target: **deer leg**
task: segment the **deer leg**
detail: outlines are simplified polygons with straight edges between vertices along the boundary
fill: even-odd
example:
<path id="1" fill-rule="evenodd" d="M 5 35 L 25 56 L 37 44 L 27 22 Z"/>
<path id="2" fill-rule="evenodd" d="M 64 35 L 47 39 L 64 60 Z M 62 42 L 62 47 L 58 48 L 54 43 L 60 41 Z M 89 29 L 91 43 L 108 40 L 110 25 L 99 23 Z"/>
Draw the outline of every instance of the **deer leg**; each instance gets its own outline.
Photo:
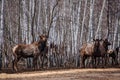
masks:
<path id="1" fill-rule="evenodd" d="M 17 61 L 18 63 L 21 57 L 20 55 L 17 59 Z M 16 66 L 18 70 L 18 65 L 16 65 Z M 16 62 L 16 64 L 17 64 L 17 63 Z"/>
<path id="2" fill-rule="evenodd" d="M 37 65 L 37 56 L 34 56 L 33 60 L 33 64 L 34 70 L 36 69 Z"/>
<path id="3" fill-rule="evenodd" d="M 89 62 L 90 58 L 87 58 L 86 67 L 89 67 Z"/>
<path id="4" fill-rule="evenodd" d="M 105 56 L 105 66 L 108 66 L 108 61 L 109 63 L 108 58 L 109 60 L 107 53 Z"/>
<path id="5" fill-rule="evenodd" d="M 43 69 L 44 59 L 44 53 L 42 57 L 41 55 L 41 57 L 42 65 L 41 63 Z"/>
<path id="6" fill-rule="evenodd" d="M 16 57 L 13 61 L 13 70 L 15 70 L 17 72 L 18 71 L 17 66 L 17 59 Z"/>
<path id="7" fill-rule="evenodd" d="M 106 64 L 106 57 L 104 55 L 102 58 L 102 68 L 105 68 Z"/>
<path id="8" fill-rule="evenodd" d="M 113 55 L 114 64 L 117 65 L 118 65 L 117 55 L 115 55 L 114 57 Z"/>
<path id="9" fill-rule="evenodd" d="M 13 63 L 13 72 L 15 69 L 15 63 L 16 59 L 14 59 L 12 63 Z"/>
<path id="10" fill-rule="evenodd" d="M 118 61 L 116 57 L 115 60 L 115 65 L 118 65 Z"/>
<path id="11" fill-rule="evenodd" d="M 111 57 L 111 65 L 113 65 L 114 64 L 113 57 Z"/>
<path id="12" fill-rule="evenodd" d="M 47 63 L 48 65 L 48 57 L 49 56 L 45 55 L 45 58 L 47 62 L 45 64 L 47 69 L 48 66 Z"/>
<path id="13" fill-rule="evenodd" d="M 93 61 L 93 65 L 95 66 L 92 67 L 96 68 L 97 62 L 97 57 L 94 57 L 92 63 Z"/>
<path id="14" fill-rule="evenodd" d="M 13 71 L 15 71 L 16 65 L 15 64 L 17 59 L 17 55 L 14 55 L 14 60 L 12 61 L 13 65 Z"/>
<path id="15" fill-rule="evenodd" d="M 101 56 L 102 60 L 102 69 L 104 66 L 104 58 L 102 57 Z"/>
<path id="16" fill-rule="evenodd" d="M 48 62 L 48 58 L 47 55 L 44 54 L 42 57 L 42 68 L 44 68 L 44 62 L 46 58 Z M 47 63 L 46 61 L 45 66 Z"/>
<path id="17" fill-rule="evenodd" d="M 94 67 L 94 60 L 97 58 L 92 56 L 91 58 L 92 68 Z"/>
<path id="18" fill-rule="evenodd" d="M 44 55 L 44 60 L 43 60 L 43 63 L 44 63 L 44 60 L 46 60 L 47 62 L 45 62 L 45 68 L 47 68 L 47 64 L 48 64 L 48 58 L 46 54 Z M 42 64 L 42 65 L 44 65 Z M 42 66 L 42 67 L 44 67 Z"/>
<path id="19" fill-rule="evenodd" d="M 85 64 L 86 56 L 82 56 L 81 59 L 82 64 L 82 68 L 85 68 Z"/>
<path id="20" fill-rule="evenodd" d="M 112 65 L 117 65 L 118 63 L 116 58 L 114 57 L 112 57 Z"/>
<path id="21" fill-rule="evenodd" d="M 83 66 L 83 56 L 81 56 L 80 59 L 81 69 Z"/>
<path id="22" fill-rule="evenodd" d="M 14 60 L 13 61 L 13 70 L 18 71 L 18 68 L 17 63 L 20 59 L 21 57 L 20 56 L 16 56 Z"/>

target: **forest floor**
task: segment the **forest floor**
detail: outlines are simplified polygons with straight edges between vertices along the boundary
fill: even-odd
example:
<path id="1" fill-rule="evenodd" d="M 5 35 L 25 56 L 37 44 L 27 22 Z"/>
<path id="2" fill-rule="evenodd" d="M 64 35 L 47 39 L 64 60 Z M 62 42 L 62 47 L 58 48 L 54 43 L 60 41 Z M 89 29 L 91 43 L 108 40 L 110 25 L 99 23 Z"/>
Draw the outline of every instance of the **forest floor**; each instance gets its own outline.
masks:
<path id="1" fill-rule="evenodd" d="M 18 73 L 0 73 L 0 80 L 120 80 L 120 68 L 108 68 L 104 69 L 100 68 L 102 69 L 67 69 L 57 70 L 53 70 L 37 71 L 22 72 Z"/>

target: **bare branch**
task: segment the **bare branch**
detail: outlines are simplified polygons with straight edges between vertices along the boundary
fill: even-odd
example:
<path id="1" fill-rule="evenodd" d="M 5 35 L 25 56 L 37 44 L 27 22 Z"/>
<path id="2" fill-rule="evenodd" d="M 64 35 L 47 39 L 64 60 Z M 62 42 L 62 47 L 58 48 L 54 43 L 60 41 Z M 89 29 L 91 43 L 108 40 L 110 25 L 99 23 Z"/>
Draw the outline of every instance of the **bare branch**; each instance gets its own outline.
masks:
<path id="1" fill-rule="evenodd" d="M 47 34 L 49 38 L 49 36 L 50 30 L 52 26 L 51 26 L 53 22 L 54 17 L 54 13 L 55 9 L 57 6 L 60 0 L 57 0 L 55 5 L 53 7 L 51 17 L 49 26 L 48 33 Z"/>

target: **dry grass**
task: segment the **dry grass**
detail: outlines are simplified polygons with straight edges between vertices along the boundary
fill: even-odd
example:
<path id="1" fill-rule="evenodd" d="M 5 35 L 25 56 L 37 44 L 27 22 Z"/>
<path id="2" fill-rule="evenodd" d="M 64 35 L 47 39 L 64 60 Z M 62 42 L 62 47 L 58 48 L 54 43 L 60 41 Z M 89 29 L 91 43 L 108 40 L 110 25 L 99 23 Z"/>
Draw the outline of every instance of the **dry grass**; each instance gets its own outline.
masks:
<path id="1" fill-rule="evenodd" d="M 77 69 L 61 70 L 45 71 L 37 71 L 29 72 L 17 73 L 13 74 L 1 73 L 0 76 L 0 80 L 7 80 L 5 79 L 10 80 L 63 80 L 61 79 L 68 80 L 84 80 L 82 79 L 87 80 L 120 80 L 120 68 L 110 68 L 106 69 Z"/>

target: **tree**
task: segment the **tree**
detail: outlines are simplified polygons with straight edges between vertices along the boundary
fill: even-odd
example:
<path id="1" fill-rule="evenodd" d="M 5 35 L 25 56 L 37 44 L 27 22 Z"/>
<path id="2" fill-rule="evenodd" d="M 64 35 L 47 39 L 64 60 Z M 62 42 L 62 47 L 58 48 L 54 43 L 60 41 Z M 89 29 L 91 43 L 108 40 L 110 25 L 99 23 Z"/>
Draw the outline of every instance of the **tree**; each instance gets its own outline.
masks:
<path id="1" fill-rule="evenodd" d="M 105 6 L 106 0 L 104 0 L 103 3 L 103 4 L 100 15 L 98 25 L 96 33 L 95 38 L 99 37 L 98 33 L 100 29 L 102 20 L 103 11 Z"/>

